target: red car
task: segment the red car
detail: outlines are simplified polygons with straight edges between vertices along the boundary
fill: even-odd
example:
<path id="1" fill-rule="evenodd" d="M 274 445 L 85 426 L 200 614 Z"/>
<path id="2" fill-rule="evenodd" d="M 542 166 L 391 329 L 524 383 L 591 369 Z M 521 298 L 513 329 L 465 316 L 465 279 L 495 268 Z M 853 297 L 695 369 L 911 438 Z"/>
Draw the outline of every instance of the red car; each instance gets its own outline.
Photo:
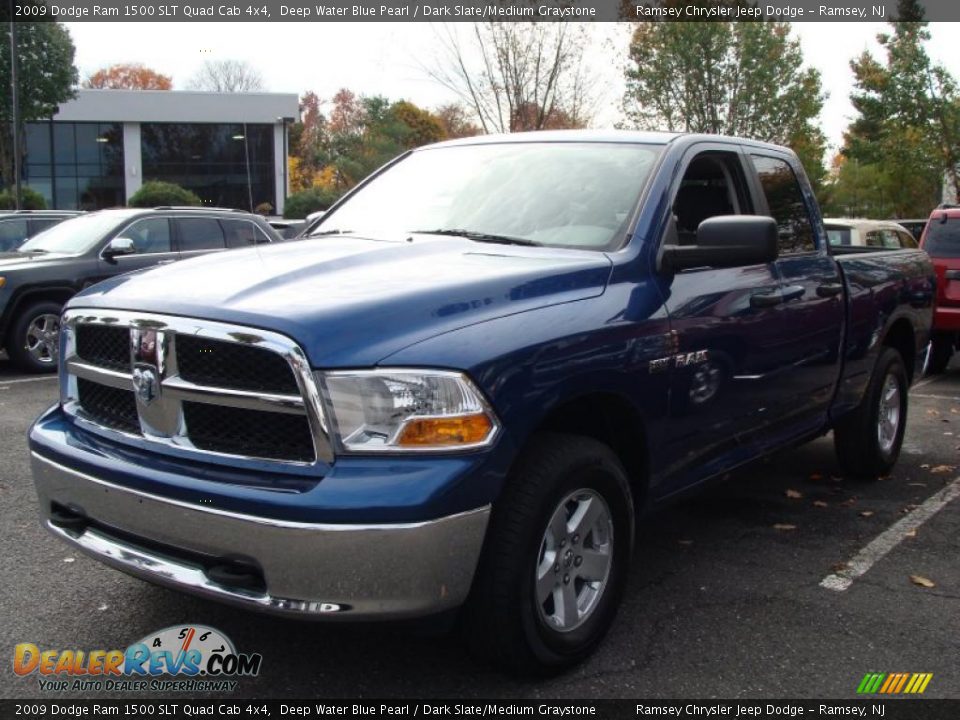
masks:
<path id="1" fill-rule="evenodd" d="M 931 350 L 928 366 L 928 373 L 939 373 L 945 370 L 953 353 L 957 348 L 960 335 L 960 205 L 941 205 L 932 212 L 921 239 L 921 246 L 932 259 L 936 274 L 937 290 Z"/>

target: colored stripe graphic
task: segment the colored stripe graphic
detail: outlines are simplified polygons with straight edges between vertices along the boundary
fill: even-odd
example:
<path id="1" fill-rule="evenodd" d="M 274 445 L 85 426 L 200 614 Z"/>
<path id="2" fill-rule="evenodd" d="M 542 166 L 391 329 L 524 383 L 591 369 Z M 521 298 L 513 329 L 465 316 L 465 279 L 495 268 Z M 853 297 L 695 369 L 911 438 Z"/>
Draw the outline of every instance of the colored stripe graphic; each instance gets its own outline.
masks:
<path id="1" fill-rule="evenodd" d="M 933 677 L 933 673 L 866 673 L 857 688 L 857 694 L 922 694 Z"/>

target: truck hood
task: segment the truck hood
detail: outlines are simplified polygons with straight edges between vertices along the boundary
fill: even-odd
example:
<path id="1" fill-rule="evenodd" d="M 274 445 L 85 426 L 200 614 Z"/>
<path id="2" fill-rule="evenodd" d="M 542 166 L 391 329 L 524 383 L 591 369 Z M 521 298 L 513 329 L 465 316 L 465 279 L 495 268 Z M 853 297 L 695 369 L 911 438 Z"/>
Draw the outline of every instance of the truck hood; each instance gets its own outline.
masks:
<path id="1" fill-rule="evenodd" d="M 19 269 L 52 265 L 62 263 L 65 258 L 73 258 L 74 256 L 65 255 L 60 253 L 31 253 L 13 251 L 9 252 L 0 252 L 0 274 Z"/>
<path id="2" fill-rule="evenodd" d="M 313 239 L 214 254 L 107 280 L 74 297 L 69 306 L 139 311 L 202 318 L 258 327 L 284 333 L 300 343 L 314 367 L 368 366 L 409 345 L 452 330 L 506 315 L 602 294 L 612 265 L 603 252 L 484 244 L 460 238 L 420 236 L 390 241 L 338 236 Z"/>

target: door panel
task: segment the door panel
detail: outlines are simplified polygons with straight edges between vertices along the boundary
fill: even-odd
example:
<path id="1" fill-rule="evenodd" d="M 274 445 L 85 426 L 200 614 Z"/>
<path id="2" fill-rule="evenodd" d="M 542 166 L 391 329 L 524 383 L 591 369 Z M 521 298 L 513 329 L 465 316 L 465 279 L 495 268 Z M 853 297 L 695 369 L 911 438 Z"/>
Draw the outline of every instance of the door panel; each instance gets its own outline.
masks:
<path id="1" fill-rule="evenodd" d="M 781 284 L 775 263 L 735 268 L 704 268 L 680 272 L 670 279 L 665 302 L 675 342 L 674 354 L 651 365 L 651 372 L 663 372 L 670 382 L 670 428 L 668 446 L 663 449 L 666 462 L 665 493 L 675 491 L 732 467 L 751 456 L 753 439 L 777 411 L 778 387 L 775 378 L 789 362 L 778 301 Z M 705 218 L 725 214 L 754 214 L 755 200 L 738 147 L 712 145 L 694 150 L 674 191 L 673 218 L 663 242 L 683 244 L 696 242 L 696 228 Z"/>

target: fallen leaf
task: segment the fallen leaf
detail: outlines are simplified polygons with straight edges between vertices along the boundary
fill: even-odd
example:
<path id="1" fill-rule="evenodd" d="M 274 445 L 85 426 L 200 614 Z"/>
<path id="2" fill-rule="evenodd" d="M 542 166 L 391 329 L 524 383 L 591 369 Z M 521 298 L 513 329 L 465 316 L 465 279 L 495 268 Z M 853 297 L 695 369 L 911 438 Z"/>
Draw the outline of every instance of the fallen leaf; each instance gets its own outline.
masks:
<path id="1" fill-rule="evenodd" d="M 686 539 L 680 539 L 679 541 L 678 539 L 678 544 L 686 546 L 690 546 L 694 544 L 694 541 Z"/>
<path id="2" fill-rule="evenodd" d="M 101 603 L 98 607 L 98 611 L 102 612 L 107 610 L 109 606 L 105 603 Z"/>
<path id="3" fill-rule="evenodd" d="M 917 530 L 918 529 L 914 528 L 905 533 L 905 537 L 910 538 L 915 538 L 917 535 Z"/>
<path id="4" fill-rule="evenodd" d="M 931 466 L 928 464 L 921 464 L 919 467 L 922 469 L 929 469 Z"/>
<path id="5" fill-rule="evenodd" d="M 872 517 L 875 513 L 872 511 L 867 510 L 859 513 L 860 516 L 866 518 Z"/>
<path id="6" fill-rule="evenodd" d="M 956 466 L 950 465 L 938 465 L 929 469 L 931 474 L 943 474 L 951 472 L 956 469 Z"/>
<path id="7" fill-rule="evenodd" d="M 841 483 L 843 479 L 842 477 L 838 476 L 832 476 L 829 478 L 831 482 L 836 483 Z"/>
<path id="8" fill-rule="evenodd" d="M 912 575 L 908 577 L 912 583 L 918 586 L 926 588 L 932 588 L 936 587 L 935 583 L 929 579 L 925 577 L 917 575 Z"/>
<path id="9" fill-rule="evenodd" d="M 812 473 L 809 477 L 809 480 L 815 482 L 822 480 L 823 478 L 822 474 L 815 472 L 816 473 Z"/>
<path id="10" fill-rule="evenodd" d="M 950 409 L 950 413 L 960 415 L 960 408 L 953 407 Z"/>
<path id="11" fill-rule="evenodd" d="M 919 506 L 916 504 L 909 504 L 902 508 L 900 513 L 904 514 L 908 514 L 917 508 Z"/>
<path id="12" fill-rule="evenodd" d="M 75 562 L 75 558 L 71 557 L 67 557 L 63 559 L 64 564 L 65 563 L 71 563 Z"/>
<path id="13" fill-rule="evenodd" d="M 785 531 L 789 531 L 796 530 L 797 526 L 792 524 L 782 523 L 777 523 L 773 525 L 774 529 Z"/>
<path id="14" fill-rule="evenodd" d="M 848 564 L 845 562 L 839 562 L 832 565 L 831 569 L 835 572 L 840 572 L 848 568 Z"/>
<path id="15" fill-rule="evenodd" d="M 844 507 L 851 507 L 856 503 L 856 499 L 855 496 L 841 502 L 840 505 Z"/>
<path id="16" fill-rule="evenodd" d="M 802 493 L 792 489 L 787 489 L 785 492 L 786 497 L 792 499 L 802 499 L 803 497 Z"/>
<path id="17" fill-rule="evenodd" d="M 820 500 L 815 500 L 812 504 L 816 507 L 824 508 L 829 506 L 827 502 Z"/>
<path id="18" fill-rule="evenodd" d="M 925 413 L 929 416 L 935 417 L 940 415 L 941 414 L 938 410 L 934 409 L 928 409 Z"/>
<path id="19" fill-rule="evenodd" d="M 944 432 L 943 435 L 948 436 L 952 436 L 955 434 L 952 432 Z"/>

